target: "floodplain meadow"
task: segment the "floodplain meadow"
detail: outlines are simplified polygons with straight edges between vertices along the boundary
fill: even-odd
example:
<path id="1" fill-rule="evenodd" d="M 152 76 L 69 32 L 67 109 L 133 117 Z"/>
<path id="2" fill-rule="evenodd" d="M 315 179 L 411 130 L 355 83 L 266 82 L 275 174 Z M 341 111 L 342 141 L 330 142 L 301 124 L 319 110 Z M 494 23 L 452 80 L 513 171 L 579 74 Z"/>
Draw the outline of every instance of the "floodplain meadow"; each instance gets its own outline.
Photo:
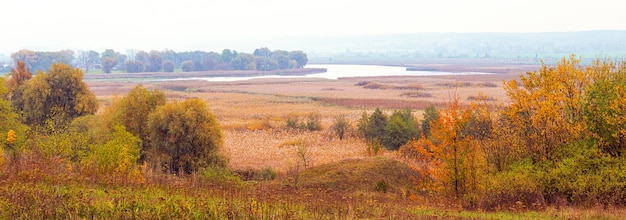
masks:
<path id="1" fill-rule="evenodd" d="M 368 143 L 357 134 L 357 122 L 363 113 L 371 114 L 377 107 L 389 115 L 396 109 L 408 108 L 417 120 L 421 120 L 425 109 L 431 105 L 442 107 L 456 94 L 464 105 L 469 105 L 479 92 L 488 96 L 492 102 L 508 102 L 501 80 L 516 78 L 517 74 L 495 75 L 349 78 L 336 80 L 316 79 L 267 79 L 236 82 L 172 81 L 142 82 L 147 88 L 156 88 L 164 92 L 168 99 L 199 98 L 206 101 L 220 123 L 224 136 L 224 146 L 220 151 L 229 161 L 226 168 L 213 167 L 193 174 L 165 174 L 147 165 L 140 166 L 140 175 L 99 178 L 53 158 L 40 158 L 35 151 L 27 154 L 16 163 L 6 162 L 2 165 L 0 187 L 0 214 L 1 218 L 56 219 L 98 218 L 103 219 L 387 219 L 577 219 L 597 218 L 617 219 L 626 214 L 623 209 L 548 207 L 536 211 L 522 204 L 498 211 L 468 210 L 453 201 L 440 198 L 416 187 L 421 178 L 414 168 L 419 162 L 406 160 L 396 151 L 382 150 L 374 155 L 368 149 Z M 100 103 L 106 106 L 115 95 L 120 96 L 135 86 L 136 81 L 90 81 L 89 86 L 96 94 Z M 345 138 L 339 139 L 331 130 L 334 118 L 344 115 L 350 125 Z M 297 126 L 306 122 L 311 116 L 319 121 L 320 130 Z M 296 126 L 288 126 L 288 120 L 296 120 Z"/>

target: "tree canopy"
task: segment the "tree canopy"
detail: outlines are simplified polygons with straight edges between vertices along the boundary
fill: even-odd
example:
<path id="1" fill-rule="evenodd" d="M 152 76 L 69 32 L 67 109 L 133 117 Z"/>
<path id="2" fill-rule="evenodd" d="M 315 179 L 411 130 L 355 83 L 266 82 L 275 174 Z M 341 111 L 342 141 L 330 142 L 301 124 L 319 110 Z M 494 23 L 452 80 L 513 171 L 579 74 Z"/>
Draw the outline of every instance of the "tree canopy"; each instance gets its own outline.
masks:
<path id="1" fill-rule="evenodd" d="M 55 63 L 64 63 L 69 65 L 73 64 L 74 56 L 75 51 L 69 50 L 64 50 L 51 52 L 47 51 L 35 51 L 23 49 L 11 54 L 11 58 L 16 62 L 21 62 L 25 63 L 27 68 L 34 72 L 39 71 L 45 71 L 49 69 Z"/>
<path id="2" fill-rule="evenodd" d="M 46 119 L 53 118 L 59 122 L 67 123 L 72 119 L 83 115 L 96 113 L 97 107 L 97 102 L 94 94 L 89 90 L 87 85 L 83 81 L 83 71 L 63 63 L 57 63 L 52 65 L 51 69 L 46 72 L 38 72 L 38 74 L 24 84 L 24 92 L 20 100 L 15 102 L 19 104 L 18 108 L 22 110 L 28 124 L 33 125 L 42 125 Z"/>
<path id="3" fill-rule="evenodd" d="M 156 108 L 165 104 L 166 102 L 165 94 L 155 89 L 150 91 L 141 85 L 138 85 L 130 91 L 127 95 L 112 105 L 114 113 L 113 118 L 113 125 L 121 125 L 125 127 L 127 131 L 138 137 L 144 141 L 142 150 L 145 152 L 149 146 L 149 142 L 148 115 L 153 112 Z"/>
<path id="4" fill-rule="evenodd" d="M 255 49 L 253 53 L 245 53 L 227 49 L 222 50 L 221 53 L 202 51 L 188 51 L 178 52 L 168 49 L 160 51 L 152 50 L 148 52 L 139 50 L 127 50 L 125 55 L 112 49 L 106 49 L 100 53 L 92 50 L 82 50 L 77 53 L 71 50 L 64 50 L 51 52 L 45 51 L 35 51 L 23 49 L 11 54 L 11 58 L 16 62 L 23 62 L 27 69 L 34 71 L 45 71 L 51 68 L 52 64 L 60 62 L 80 68 L 87 72 L 93 69 L 102 68 L 103 72 L 110 73 L 114 70 L 124 70 L 128 72 L 173 72 L 177 68 L 181 68 L 184 72 L 195 71 L 224 70 L 252 70 L 269 71 L 281 69 L 303 68 L 308 62 L 307 55 L 302 51 L 293 51 L 277 50 L 273 51 L 266 47 Z"/>
<path id="5" fill-rule="evenodd" d="M 181 172 L 190 173 L 213 164 L 224 165 L 224 160 L 218 154 L 218 150 L 223 146 L 223 135 L 219 124 L 216 118 L 208 109 L 205 102 L 199 99 L 189 99 L 184 101 L 169 103 L 159 107 L 149 115 L 148 126 L 152 148 L 163 156 L 170 172 L 176 173 Z"/>
<path id="6" fill-rule="evenodd" d="M 106 73 L 110 73 L 114 66 L 116 66 L 120 60 L 120 57 L 118 53 L 111 49 L 107 49 L 102 53 L 101 58 L 101 64 L 104 72 Z"/>

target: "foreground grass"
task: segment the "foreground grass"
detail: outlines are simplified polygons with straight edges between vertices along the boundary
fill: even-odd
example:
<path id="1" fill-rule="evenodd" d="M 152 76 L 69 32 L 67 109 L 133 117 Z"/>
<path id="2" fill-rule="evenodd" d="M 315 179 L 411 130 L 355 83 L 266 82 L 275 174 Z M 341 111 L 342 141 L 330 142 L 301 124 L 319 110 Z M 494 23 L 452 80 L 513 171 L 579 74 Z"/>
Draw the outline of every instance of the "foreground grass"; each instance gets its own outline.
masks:
<path id="1" fill-rule="evenodd" d="M 2 185 L 0 189 L 0 219 L 82 219 L 86 218 L 105 219 L 357 219 L 361 218 L 388 219 L 581 219 L 619 219 L 623 211 L 611 212 L 599 210 L 551 209 L 541 212 L 489 212 L 456 210 L 443 208 L 421 207 L 416 204 L 404 210 L 409 212 L 395 213 L 389 211 L 399 211 L 391 208 L 394 204 L 373 203 L 369 200 L 364 200 L 354 206 L 339 206 L 332 209 L 322 209 L 312 203 L 320 203 L 320 200 L 310 201 L 285 200 L 265 201 L 257 195 L 250 197 L 251 188 L 245 186 L 240 192 L 212 190 L 213 189 L 142 186 L 125 186 L 111 187 L 79 184 L 59 185 L 44 183 L 15 183 Z"/>
<path id="2" fill-rule="evenodd" d="M 415 198 L 410 188 L 414 174 L 407 173 L 409 168 L 395 160 L 381 157 L 366 157 L 368 158 L 346 160 L 310 168 L 295 176 L 284 175 L 271 181 L 242 181 L 231 174 L 212 171 L 217 175 L 190 176 L 180 177 L 162 174 L 147 175 L 144 183 L 124 181 L 102 182 L 87 178 L 75 170 L 66 175 L 47 174 L 39 172 L 19 171 L 15 174 L 7 172 L 0 176 L 0 219 L 207 219 L 619 219 L 626 215 L 623 209 L 583 209 L 566 208 L 560 209 L 548 208 L 542 211 L 534 211 L 522 209 L 496 212 L 470 211 L 456 208 L 451 205 L 432 206 L 426 204 L 440 204 L 420 197 Z M 34 169 L 47 172 L 41 168 Z"/>
<path id="3" fill-rule="evenodd" d="M 258 202 L 253 198 L 246 198 L 240 195 L 231 195 L 227 194 L 217 195 L 214 191 L 195 188 L 184 188 L 129 186 L 117 187 L 86 186 L 76 185 L 57 185 L 42 183 L 16 183 L 9 185 L 5 185 L 0 188 L 1 200 L 0 198 L 1 215 L 2 219 L 66 219 L 89 218 L 116 219 L 239 219 L 294 219 L 313 218 L 314 216 L 306 212 L 302 205 L 282 202 Z"/>
<path id="4" fill-rule="evenodd" d="M 608 210 L 602 209 L 583 209 L 565 208 L 561 209 L 549 208 L 543 211 L 526 211 L 522 212 L 508 211 L 491 212 L 459 210 L 432 208 L 418 207 L 411 210 L 414 217 L 425 219 L 433 218 L 436 219 L 553 219 L 557 220 L 564 219 L 624 219 L 626 212 L 622 209 L 612 209 Z"/>

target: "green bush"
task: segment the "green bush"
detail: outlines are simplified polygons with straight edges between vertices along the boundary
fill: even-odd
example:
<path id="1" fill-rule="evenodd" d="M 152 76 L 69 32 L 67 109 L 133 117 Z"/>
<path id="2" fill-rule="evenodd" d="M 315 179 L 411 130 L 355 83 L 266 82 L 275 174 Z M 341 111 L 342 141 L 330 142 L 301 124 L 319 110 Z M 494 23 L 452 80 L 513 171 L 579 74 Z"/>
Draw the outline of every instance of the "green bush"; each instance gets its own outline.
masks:
<path id="1" fill-rule="evenodd" d="M 319 114 L 315 113 L 310 113 L 307 118 L 306 125 L 306 129 L 310 131 L 317 131 L 322 130 L 321 122 Z"/>
<path id="2" fill-rule="evenodd" d="M 591 144 L 587 142 L 578 142 L 569 148 L 571 152 L 560 161 L 554 164 L 547 169 L 543 182 L 545 186 L 545 194 L 550 198 L 556 198 L 560 197 L 564 199 L 569 203 L 591 207 L 596 206 L 599 204 L 606 206 L 610 204 L 626 204 L 626 163 L 623 158 L 603 155 L 599 147 L 587 147 Z"/>
<path id="3" fill-rule="evenodd" d="M 211 182 L 224 184 L 227 183 L 241 184 L 242 183 L 240 178 L 234 175 L 231 171 L 226 168 L 222 166 L 212 165 L 209 166 L 204 168 L 200 171 L 200 177 L 204 180 Z"/>
<path id="4" fill-rule="evenodd" d="M 381 138 L 381 143 L 386 149 L 391 150 L 397 150 L 401 146 L 407 143 L 409 140 L 418 138 L 420 134 L 418 129 L 418 125 L 410 110 L 406 109 L 405 110 L 395 111 L 394 112 L 387 123 L 384 128 L 384 134 Z"/>
<path id="5" fill-rule="evenodd" d="M 387 182 L 383 180 L 379 180 L 375 185 L 374 189 L 376 190 L 374 191 L 386 193 L 388 188 L 388 186 Z"/>
<path id="6" fill-rule="evenodd" d="M 254 179 L 259 180 L 272 180 L 276 178 L 277 174 L 273 169 L 269 168 L 265 168 L 258 172 L 257 172 L 254 178 Z"/>
<path id="7" fill-rule="evenodd" d="M 94 147 L 89 158 L 86 162 L 95 164 L 101 174 L 127 174 L 134 170 L 137 166 L 136 162 L 139 159 L 141 147 L 141 139 L 126 131 L 124 127 L 120 126 L 116 126 L 112 137 L 109 141 L 102 145 Z"/>
<path id="8" fill-rule="evenodd" d="M 377 108 L 372 114 L 368 116 L 368 114 L 364 112 L 359 120 L 357 125 L 359 133 L 364 138 L 369 141 L 376 139 L 380 140 L 383 136 L 385 132 L 384 129 L 387 123 L 387 117 L 381 110 Z"/>
<path id="9" fill-rule="evenodd" d="M 426 108 L 423 114 L 423 118 L 421 122 L 422 132 L 424 137 L 430 137 L 431 135 L 431 131 L 430 133 L 431 128 L 431 124 L 439 118 L 439 113 L 437 109 L 436 109 L 434 105 L 430 105 L 430 106 Z"/>
<path id="10" fill-rule="evenodd" d="M 480 208 L 486 210 L 505 210 L 511 207 L 517 207 L 521 204 L 525 205 L 529 208 L 539 209 L 546 206 L 546 202 L 543 195 L 543 188 L 541 180 L 544 176 L 540 170 L 529 161 L 521 161 L 513 165 L 510 170 L 490 174 L 486 176 L 482 195 L 478 201 L 469 200 L 464 202 L 477 202 L 471 205 L 479 206 L 474 208 Z M 468 198 L 472 198 L 471 194 Z"/>
<path id="11" fill-rule="evenodd" d="M 294 114 L 287 116 L 286 121 L 286 125 L 287 129 L 294 130 L 300 130 L 317 131 L 322 130 L 321 122 L 319 114 L 315 113 L 309 113 L 306 119 L 306 121 L 302 121 L 302 119 L 298 116 Z"/>
<path id="12" fill-rule="evenodd" d="M 378 109 L 377 109 L 369 116 L 364 112 L 358 122 L 358 130 L 360 135 L 365 138 L 367 142 L 372 143 L 376 140 L 384 147 L 389 150 L 397 150 L 401 146 L 405 144 L 410 140 L 414 138 L 418 138 L 420 135 L 417 122 L 409 109 L 395 111 L 389 119 Z"/>
<path id="13" fill-rule="evenodd" d="M 226 166 L 226 159 L 217 153 L 223 145 L 223 136 L 221 128 L 216 118 L 207 107 L 206 103 L 199 99 L 191 99 L 180 102 L 173 102 L 160 106 L 149 115 L 148 120 L 148 127 L 151 150 L 164 157 L 166 161 L 160 161 L 161 165 L 168 167 L 169 171 L 173 173 L 192 173 L 204 167 L 213 165 Z"/>
<path id="14" fill-rule="evenodd" d="M 340 140 L 344 140 L 343 139 L 346 134 L 350 129 L 351 126 L 349 121 L 346 119 L 345 115 L 339 115 L 335 117 L 333 122 L 332 129 L 337 136 L 338 136 Z"/>

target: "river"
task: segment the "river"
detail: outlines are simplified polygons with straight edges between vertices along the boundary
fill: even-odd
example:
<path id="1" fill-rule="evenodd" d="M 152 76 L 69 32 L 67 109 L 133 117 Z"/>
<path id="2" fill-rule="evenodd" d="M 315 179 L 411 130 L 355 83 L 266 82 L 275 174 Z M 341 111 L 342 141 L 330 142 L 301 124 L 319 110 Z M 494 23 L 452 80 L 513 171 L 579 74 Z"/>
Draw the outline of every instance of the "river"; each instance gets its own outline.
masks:
<path id="1" fill-rule="evenodd" d="M 425 71 L 407 71 L 406 67 L 371 65 L 357 65 L 335 64 L 310 64 L 305 66 L 305 68 L 323 68 L 327 69 L 327 72 L 323 73 L 310 74 L 301 76 L 267 75 L 263 76 L 243 77 L 208 77 L 186 78 L 181 78 L 177 80 L 187 80 L 191 79 L 196 80 L 203 80 L 217 82 L 239 81 L 256 79 L 279 78 L 318 78 L 335 79 L 350 77 L 363 77 L 386 76 L 417 76 L 440 75 L 469 75 L 488 74 L 490 73 L 476 72 L 459 72 Z"/>

